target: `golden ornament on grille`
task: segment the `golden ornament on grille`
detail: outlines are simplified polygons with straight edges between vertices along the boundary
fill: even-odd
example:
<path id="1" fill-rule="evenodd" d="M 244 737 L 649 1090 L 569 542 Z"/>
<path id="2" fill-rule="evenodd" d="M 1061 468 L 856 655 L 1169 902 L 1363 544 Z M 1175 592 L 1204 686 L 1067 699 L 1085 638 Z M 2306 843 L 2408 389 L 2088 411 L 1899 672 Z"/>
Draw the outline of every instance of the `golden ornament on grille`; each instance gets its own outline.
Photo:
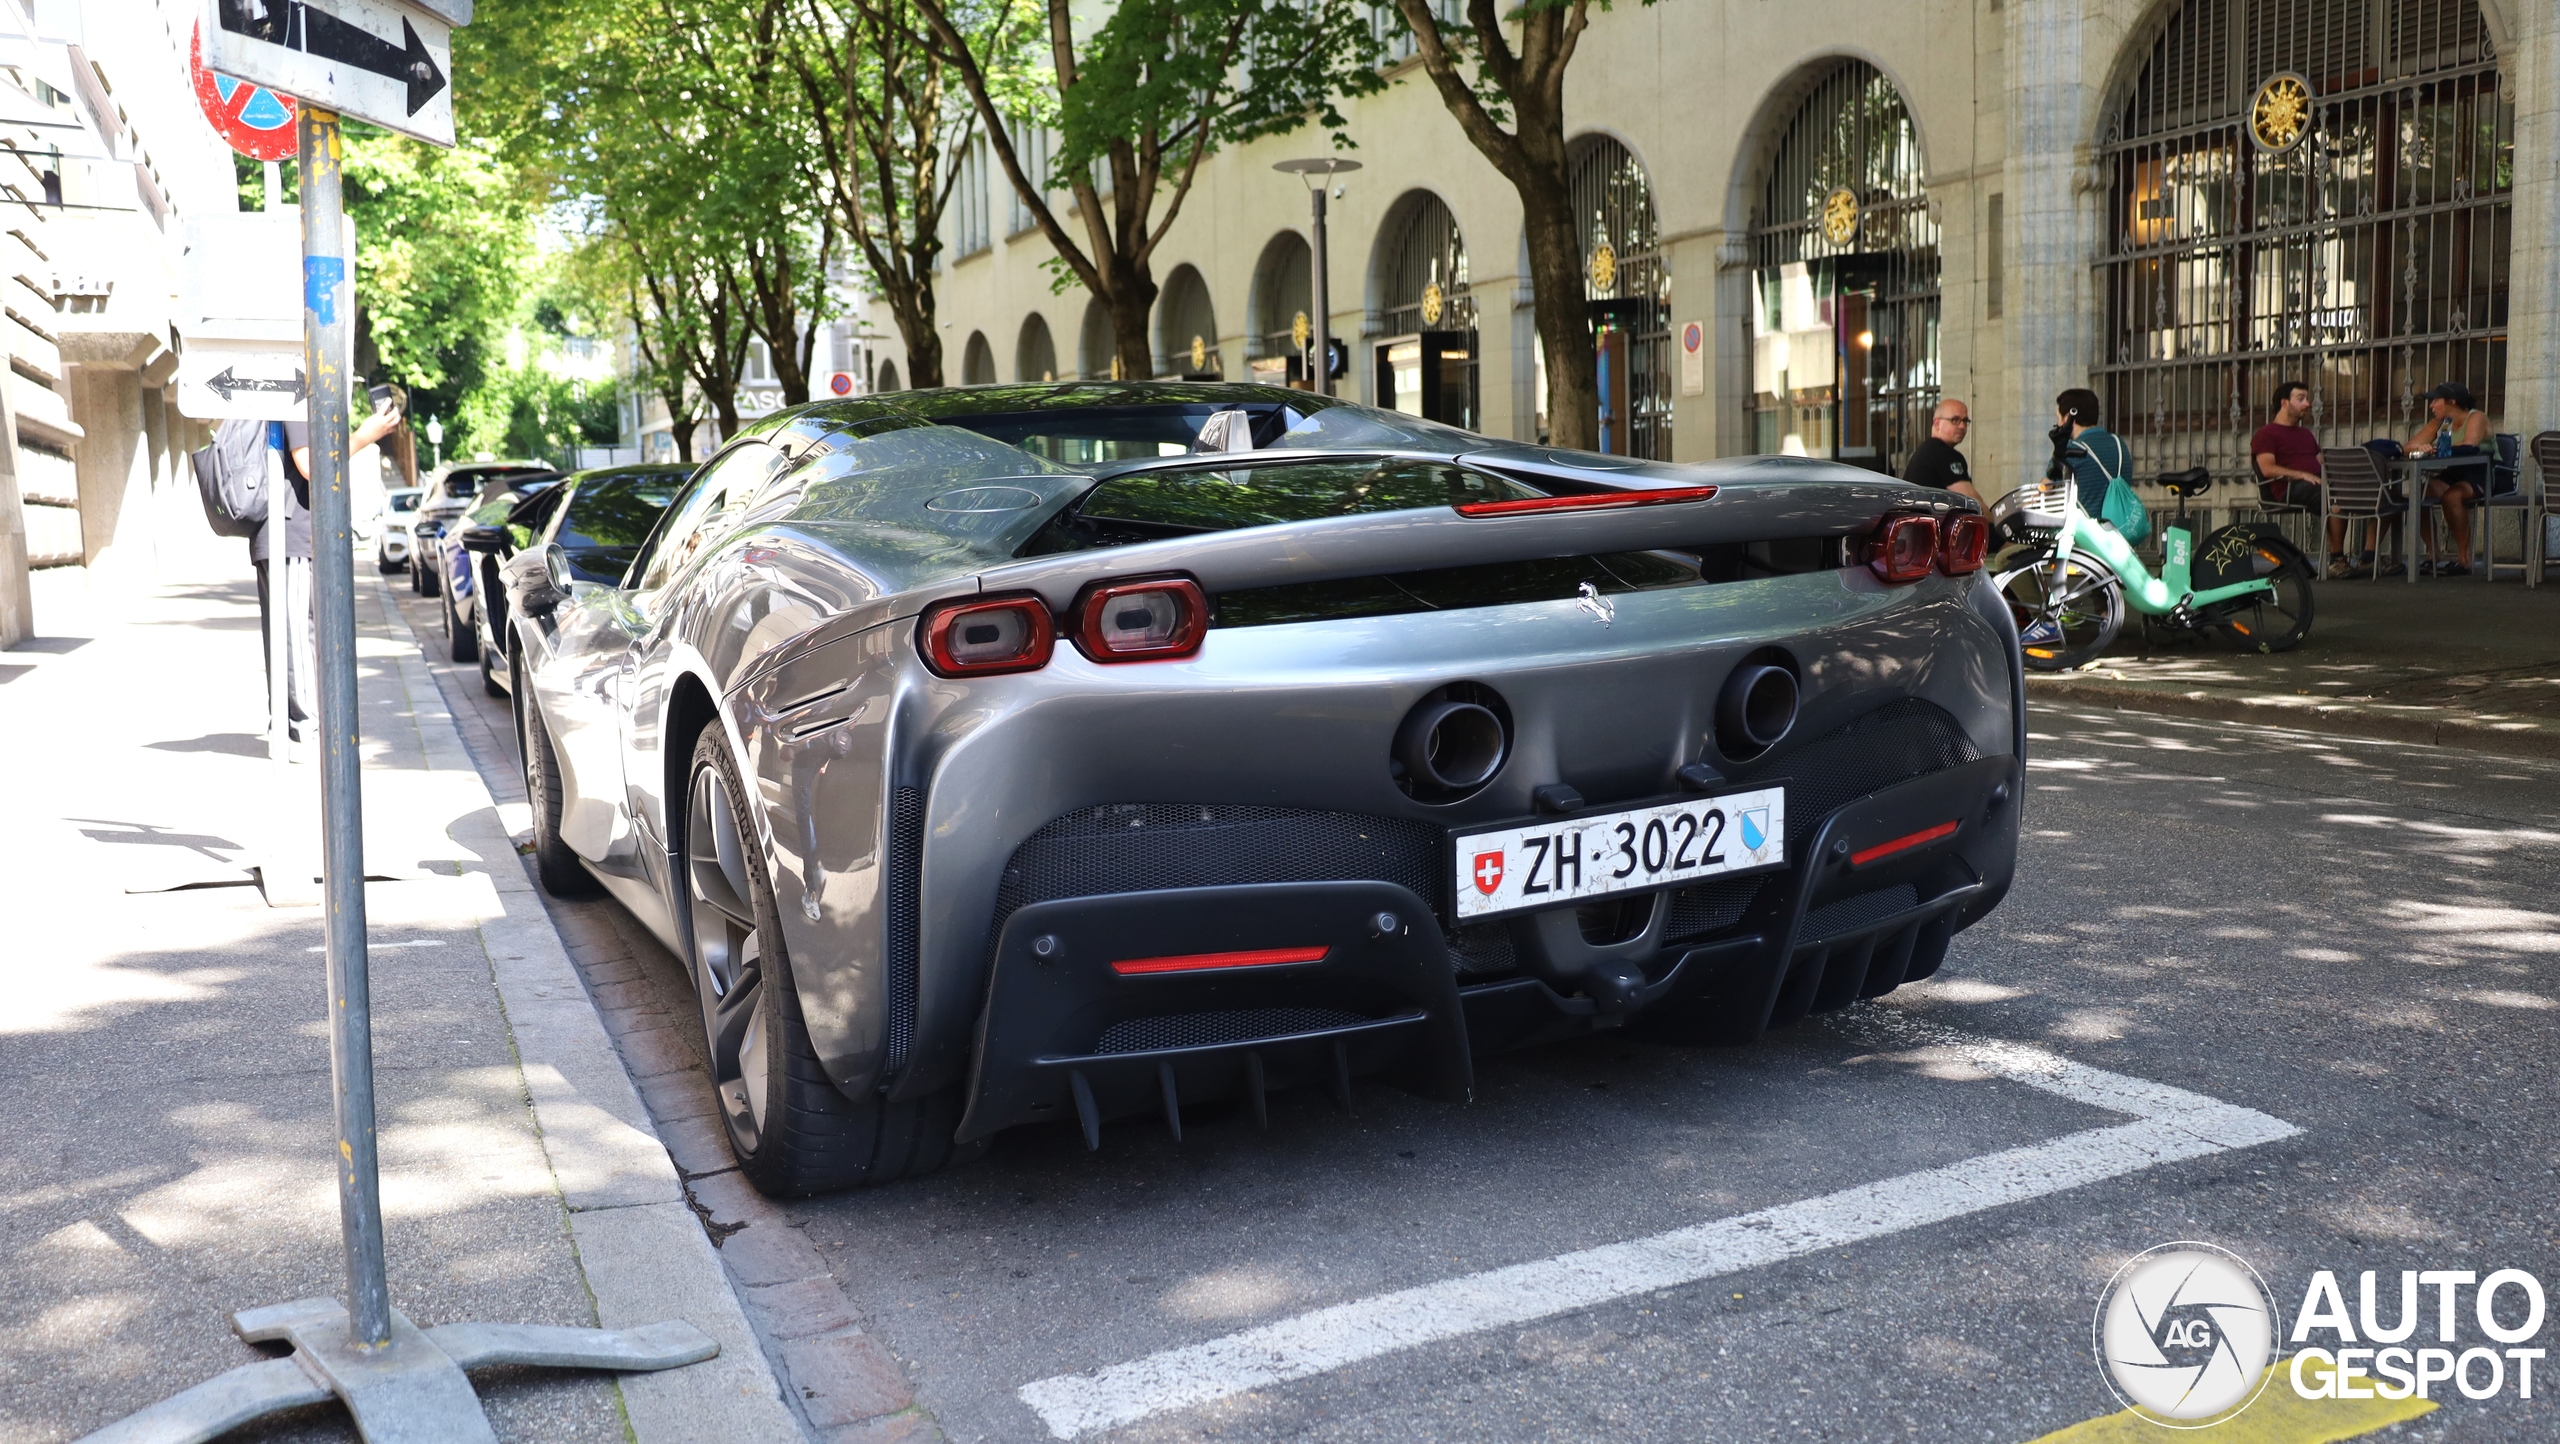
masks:
<path id="1" fill-rule="evenodd" d="M 2250 127 L 2253 139 L 2267 151 L 2284 151 L 2299 143 L 2310 127 L 2313 94 L 2303 77 L 2289 73 L 2281 73 L 2271 77 L 2260 86 L 2252 105 Z"/>
<path id="2" fill-rule="evenodd" d="M 1427 284 L 1422 293 L 1419 308 L 1421 321 L 1426 326 L 1437 326 L 1445 312 L 1445 296 L 1437 282 Z"/>
<path id="3" fill-rule="evenodd" d="M 1614 289 L 1617 275 L 1617 259 L 1612 246 L 1604 241 L 1595 246 L 1589 261 L 1589 279 L 1594 289 L 1605 292 Z"/>
<path id="4" fill-rule="evenodd" d="M 1294 314 L 1290 333 L 1294 345 L 1301 350 L 1306 349 L 1310 342 L 1312 334 L 1311 322 L 1307 312 L 1301 311 Z"/>
<path id="5" fill-rule="evenodd" d="M 1821 213 L 1821 226 L 1824 236 L 1834 245 L 1847 245 L 1856 237 L 1860 216 L 1859 200 L 1853 190 L 1843 187 L 1832 192 L 1825 198 Z"/>
<path id="6" fill-rule="evenodd" d="M 1204 337 L 1196 335 L 1192 339 L 1189 353 L 1192 364 L 1192 369 L 1196 372 L 1203 371 L 1207 368 L 1208 350 Z"/>

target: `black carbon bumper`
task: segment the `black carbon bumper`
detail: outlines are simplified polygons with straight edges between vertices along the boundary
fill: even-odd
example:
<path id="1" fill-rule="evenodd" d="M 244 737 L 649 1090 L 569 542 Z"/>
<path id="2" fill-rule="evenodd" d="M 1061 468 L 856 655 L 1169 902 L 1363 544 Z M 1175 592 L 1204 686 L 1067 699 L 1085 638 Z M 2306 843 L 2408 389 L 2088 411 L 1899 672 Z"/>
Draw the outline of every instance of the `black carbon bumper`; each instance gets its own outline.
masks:
<path id="1" fill-rule="evenodd" d="M 1092 1144 L 1104 1119 L 1161 1110 L 1178 1135 L 1182 1102 L 1245 1095 L 1259 1116 L 1269 1089 L 1322 1084 L 1346 1095 L 1353 1076 L 1381 1075 L 1435 1098 L 1470 1099 L 1475 1056 L 1617 1023 L 1679 1042 L 1737 1043 L 1936 972 L 1954 934 L 1987 914 L 2005 893 L 2015 869 L 2021 763 L 2005 755 L 1964 762 L 1845 803 L 1823 817 L 1783 871 L 1765 875 L 1736 919 L 1708 935 L 1653 950 L 1632 1007 L 1609 1011 L 1536 975 L 1466 984 L 1433 908 L 1410 887 L 1383 881 L 1280 882 L 1065 898 L 1028 904 L 1009 913 L 998 938 L 959 1137 L 966 1142 L 1018 1124 L 1078 1118 Z M 1322 952 L 1306 961 L 1152 969 L 1150 961 L 1269 951 Z"/>

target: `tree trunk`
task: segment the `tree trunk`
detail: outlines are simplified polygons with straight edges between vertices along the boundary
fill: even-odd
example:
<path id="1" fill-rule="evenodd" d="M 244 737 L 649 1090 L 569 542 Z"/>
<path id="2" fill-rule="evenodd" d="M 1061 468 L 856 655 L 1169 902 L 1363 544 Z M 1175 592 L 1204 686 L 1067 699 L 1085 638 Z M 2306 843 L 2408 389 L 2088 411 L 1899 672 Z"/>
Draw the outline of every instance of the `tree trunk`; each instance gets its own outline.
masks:
<path id="1" fill-rule="evenodd" d="M 946 383 L 943 371 L 943 342 L 929 319 L 911 327 L 905 315 L 893 305 L 893 313 L 906 344 L 907 372 L 906 389 L 916 390 L 943 387 Z"/>
<path id="2" fill-rule="evenodd" d="M 693 439 L 698 423 L 694 417 L 679 415 L 670 407 L 670 430 L 679 461 L 688 464 L 694 462 Z"/>
<path id="3" fill-rule="evenodd" d="M 1150 320 L 1160 291 L 1146 266 L 1115 265 L 1112 273 L 1113 291 L 1108 304 L 1122 379 L 1153 379 L 1155 361 L 1150 333 Z"/>
<path id="4" fill-rule="evenodd" d="M 1589 451 L 1598 447 L 1596 355 L 1585 287 L 1581 249 L 1560 164 L 1554 177 L 1538 177 L 1516 186 L 1522 206 L 1535 302 L 1535 326 L 1544 345 L 1548 400 L 1549 445 Z"/>

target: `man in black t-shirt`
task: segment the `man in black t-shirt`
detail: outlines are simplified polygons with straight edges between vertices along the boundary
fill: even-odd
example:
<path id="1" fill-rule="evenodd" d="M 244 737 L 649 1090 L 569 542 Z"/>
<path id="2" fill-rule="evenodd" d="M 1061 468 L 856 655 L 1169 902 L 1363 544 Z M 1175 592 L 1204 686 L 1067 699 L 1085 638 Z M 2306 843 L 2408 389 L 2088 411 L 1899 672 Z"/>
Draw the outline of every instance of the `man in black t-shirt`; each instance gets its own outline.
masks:
<path id="1" fill-rule="evenodd" d="M 1946 490 L 1980 502 L 1981 498 L 1970 478 L 1966 461 L 1957 448 L 1969 433 L 1970 417 L 1964 402 L 1950 399 L 1941 401 L 1933 414 L 1930 437 L 1916 448 L 1907 462 L 1902 479 L 1915 484 Z"/>

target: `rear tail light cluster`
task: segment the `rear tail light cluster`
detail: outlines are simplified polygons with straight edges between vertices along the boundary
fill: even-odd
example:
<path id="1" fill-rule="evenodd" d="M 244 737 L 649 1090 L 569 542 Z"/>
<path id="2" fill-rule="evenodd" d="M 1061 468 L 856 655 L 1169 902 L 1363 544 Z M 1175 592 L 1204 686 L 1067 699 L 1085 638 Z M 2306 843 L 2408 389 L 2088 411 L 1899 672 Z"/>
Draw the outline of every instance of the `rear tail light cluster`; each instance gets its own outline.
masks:
<path id="1" fill-rule="evenodd" d="M 1048 665 L 1062 629 L 1089 659 L 1103 664 L 1186 658 L 1196 653 L 1207 628 L 1209 603 L 1199 585 L 1186 577 L 1110 581 L 1089 586 L 1063 619 L 1053 619 L 1046 602 L 1036 594 L 1022 593 L 942 602 L 926 610 L 919 629 L 920 648 L 931 670 L 945 677 L 989 676 L 1038 670 Z"/>
<path id="2" fill-rule="evenodd" d="M 1989 536 L 1988 522 L 1979 515 L 1964 514 L 1940 520 L 1927 515 L 1898 515 L 1887 518 L 1867 546 L 1867 564 L 1884 581 L 1898 585 L 1919 581 L 1935 570 L 1952 577 L 1974 573 L 1981 567 Z"/>

